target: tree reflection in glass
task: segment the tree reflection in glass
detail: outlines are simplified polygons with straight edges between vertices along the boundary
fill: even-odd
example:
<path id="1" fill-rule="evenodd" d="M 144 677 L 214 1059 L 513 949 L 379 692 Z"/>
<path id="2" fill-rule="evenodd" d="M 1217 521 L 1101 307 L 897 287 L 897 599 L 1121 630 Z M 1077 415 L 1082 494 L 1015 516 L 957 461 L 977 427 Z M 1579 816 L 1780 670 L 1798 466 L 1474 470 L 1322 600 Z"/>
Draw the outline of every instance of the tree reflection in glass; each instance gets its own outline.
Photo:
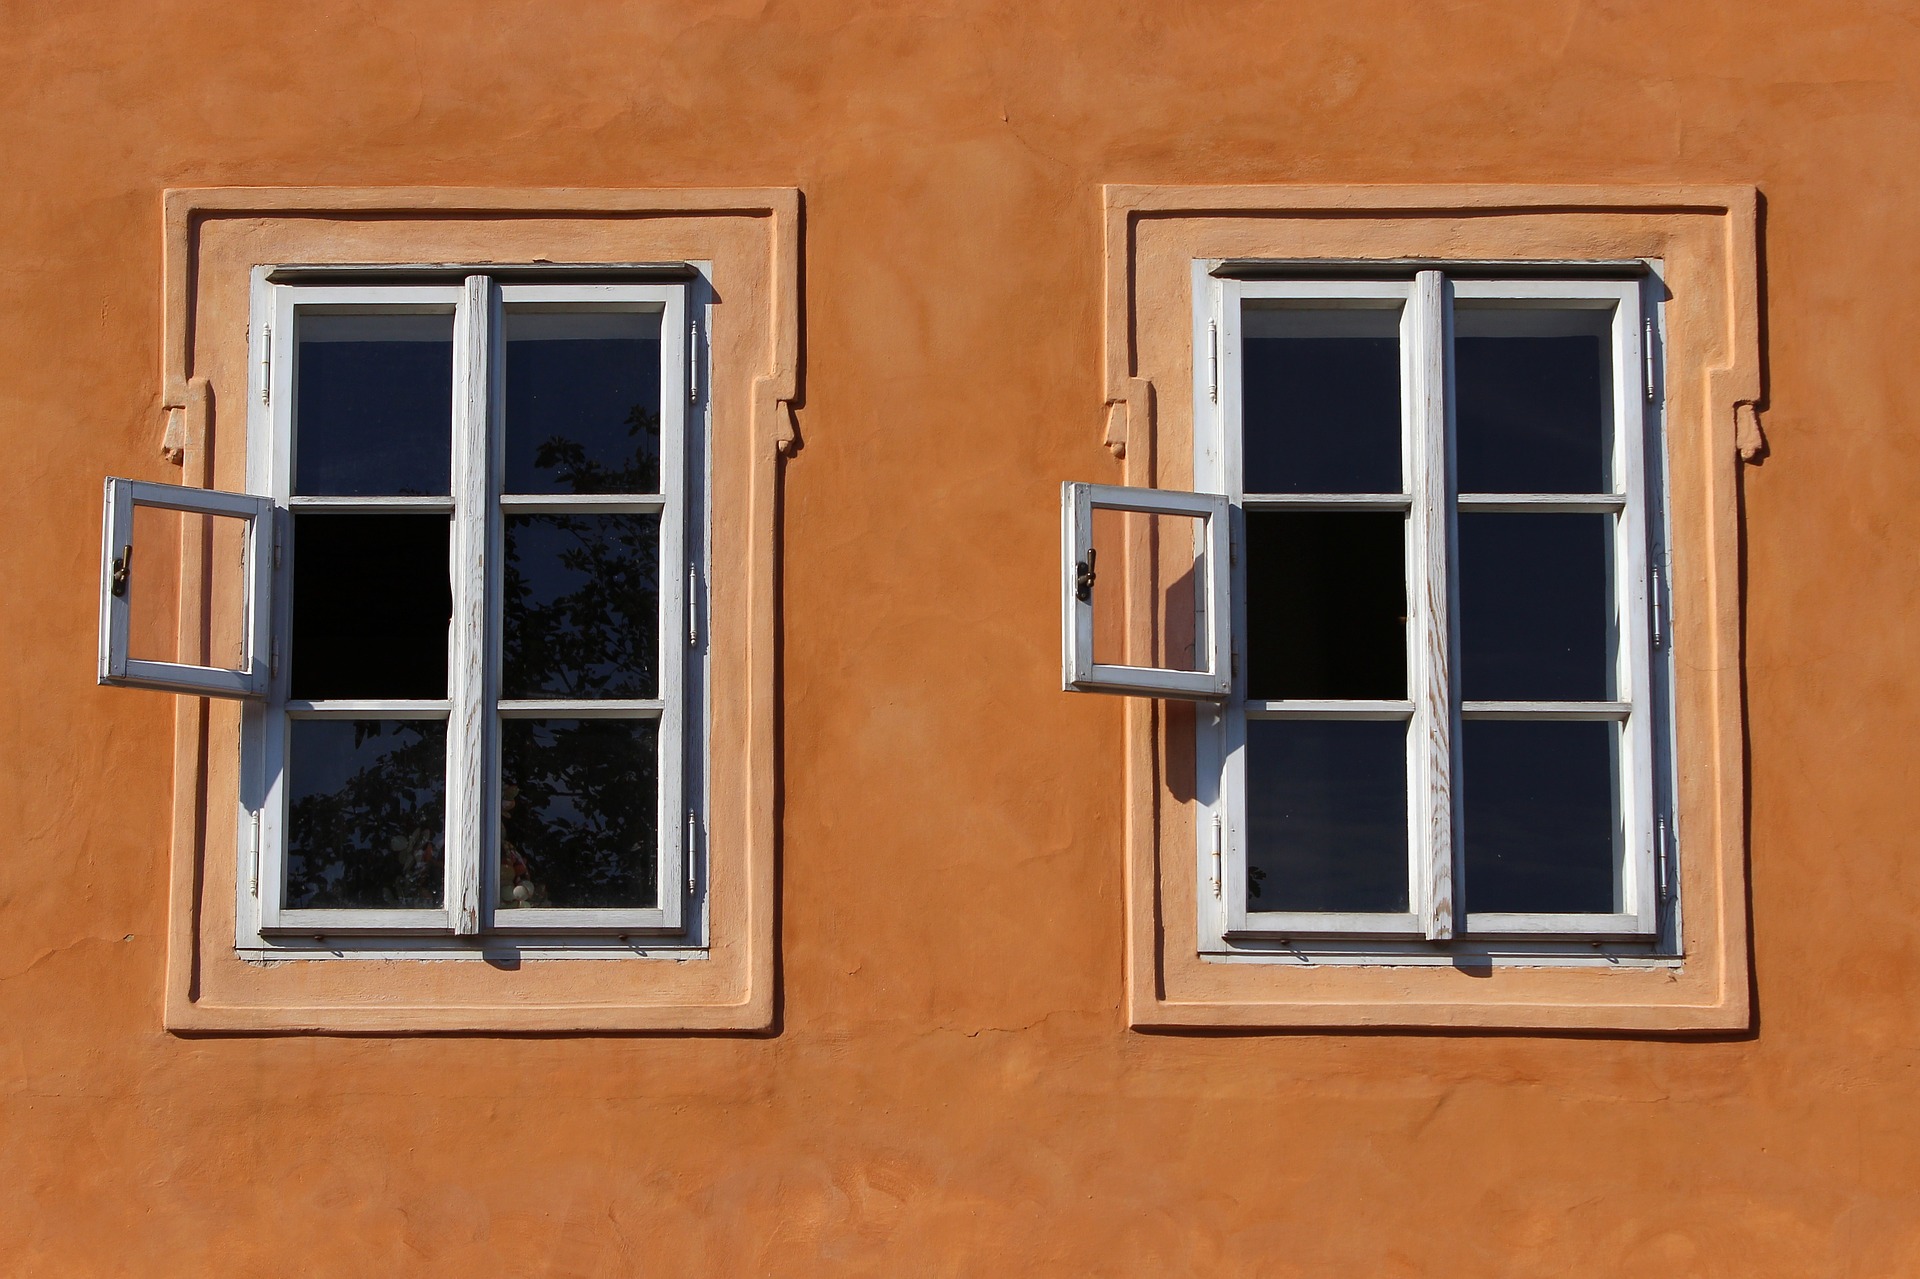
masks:
<path id="1" fill-rule="evenodd" d="M 446 771 L 446 726 L 444 721 L 302 719 L 291 723 L 288 769 L 291 798 L 288 823 L 285 906 L 290 909 L 351 908 L 435 908 L 443 902 L 444 795 Z"/>
<path id="2" fill-rule="evenodd" d="M 502 844 L 500 894 L 501 906 L 643 908 L 657 905 L 656 844 L 658 721 L 647 719 L 507 719 L 502 722 Z"/>

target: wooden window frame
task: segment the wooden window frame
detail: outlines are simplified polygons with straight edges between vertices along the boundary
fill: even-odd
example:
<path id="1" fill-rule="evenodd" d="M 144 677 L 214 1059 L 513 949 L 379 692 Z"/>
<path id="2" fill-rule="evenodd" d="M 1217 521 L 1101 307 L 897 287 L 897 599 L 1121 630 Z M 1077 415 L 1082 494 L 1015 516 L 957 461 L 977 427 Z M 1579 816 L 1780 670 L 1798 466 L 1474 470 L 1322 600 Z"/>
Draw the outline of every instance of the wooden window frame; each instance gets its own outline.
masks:
<path id="1" fill-rule="evenodd" d="M 114 477 L 105 481 L 101 568 L 98 684 L 151 689 L 187 695 L 241 698 L 261 697 L 269 680 L 272 603 L 271 573 L 273 522 L 272 504 L 263 497 Z M 130 652 L 131 603 L 128 585 L 151 555 L 136 556 L 134 510 L 142 507 L 202 516 L 242 519 L 246 526 L 240 580 L 240 662 L 233 667 L 134 658 Z"/>
<path id="2" fill-rule="evenodd" d="M 1198 895 L 1200 947 L 1210 954 L 1312 954 L 1316 939 L 1369 939 L 1369 945 L 1340 945 L 1339 954 L 1380 958 L 1496 939 L 1532 958 L 1560 953 L 1594 963 L 1589 944 L 1600 938 L 1660 947 L 1663 905 L 1656 888 L 1672 849 L 1660 847 L 1657 833 L 1668 828 L 1665 779 L 1664 678 L 1650 651 L 1649 507 L 1659 507 L 1662 488 L 1646 461 L 1660 452 L 1657 415 L 1643 393 L 1643 372 L 1655 364 L 1643 343 L 1656 329 L 1641 278 L 1452 278 L 1440 264 L 1412 271 L 1404 281 L 1358 279 L 1322 271 L 1305 280 L 1241 279 L 1232 267 L 1196 263 L 1195 367 L 1211 363 L 1219 380 L 1195 396 L 1194 481 L 1198 489 L 1223 492 L 1235 511 L 1235 543 L 1243 537 L 1241 513 L 1250 509 L 1407 511 L 1408 700 L 1250 702 L 1242 662 L 1228 699 L 1195 714 L 1198 882 L 1212 887 Z M 1408 724 L 1408 913 L 1256 912 L 1247 905 L 1245 750 L 1248 719 L 1397 720 Z M 1623 725 L 1616 799 L 1621 816 L 1620 895 L 1628 910 L 1605 914 L 1467 914 L 1459 898 L 1464 827 L 1453 750 L 1464 720 L 1477 719 L 1602 720 Z M 1598 511 L 1615 515 L 1613 609 L 1622 642 L 1616 645 L 1617 699 L 1606 703 L 1463 703 L 1452 658 L 1459 636 L 1456 510 Z M 1243 305 L 1262 301 L 1333 307 L 1398 305 L 1402 378 L 1403 493 L 1246 496 L 1241 482 Z M 1613 495 L 1459 494 L 1452 480 L 1452 323 L 1455 301 L 1610 311 Z M 1233 634 L 1236 654 L 1244 651 L 1247 620 L 1246 556 L 1233 556 Z"/>
<path id="3" fill-rule="evenodd" d="M 1228 505 L 1220 495 L 1068 482 L 1062 488 L 1063 546 L 1063 685 L 1065 690 L 1213 700 L 1225 696 L 1232 686 L 1230 655 L 1230 618 Z M 1192 545 L 1201 576 L 1195 595 L 1195 671 L 1141 664 L 1108 664 L 1095 661 L 1095 599 L 1099 595 L 1093 545 L 1093 511 L 1184 517 L 1201 522 Z"/>
<path id="4" fill-rule="evenodd" d="M 705 735 L 686 713 L 698 700 L 705 668 L 689 635 L 689 586 L 706 582 L 705 540 L 692 525 L 692 513 L 704 510 L 704 389 L 689 377 L 689 360 L 702 356 L 690 335 L 690 318 L 704 307 L 703 277 L 682 283 L 510 283 L 478 265 L 457 284 L 275 283 L 275 267 L 254 270 L 252 341 L 258 384 L 249 396 L 248 489 L 271 502 L 279 546 L 292 546 L 291 517 L 299 511 L 448 513 L 454 617 L 449 634 L 449 696 L 428 701 L 297 701 L 288 696 L 289 663 L 274 670 L 262 701 L 243 712 L 240 868 L 235 943 L 243 949 L 318 957 L 382 957 L 397 940 L 418 958 L 467 954 L 461 938 L 509 935 L 534 952 L 594 948 L 631 955 L 625 938 L 647 936 L 656 950 L 700 944 L 689 922 L 701 876 L 687 836 L 705 826 L 699 750 Z M 498 910 L 492 897 L 501 853 L 499 719 L 558 715 L 654 719 L 660 721 L 657 870 L 660 904 L 651 908 Z M 295 909 L 282 906 L 286 871 L 286 749 L 294 719 L 434 719 L 448 724 L 443 906 L 411 909 Z M 519 303 L 661 313 L 661 482 L 658 496 L 503 495 L 504 309 Z M 574 702 L 500 697 L 503 530 L 507 513 L 660 513 L 659 696 L 639 701 Z M 454 322 L 449 494 L 445 497 L 313 497 L 292 494 L 292 466 L 299 320 L 307 314 L 452 314 Z M 271 635 L 282 650 L 290 637 L 293 554 L 285 554 L 273 571 Z"/>

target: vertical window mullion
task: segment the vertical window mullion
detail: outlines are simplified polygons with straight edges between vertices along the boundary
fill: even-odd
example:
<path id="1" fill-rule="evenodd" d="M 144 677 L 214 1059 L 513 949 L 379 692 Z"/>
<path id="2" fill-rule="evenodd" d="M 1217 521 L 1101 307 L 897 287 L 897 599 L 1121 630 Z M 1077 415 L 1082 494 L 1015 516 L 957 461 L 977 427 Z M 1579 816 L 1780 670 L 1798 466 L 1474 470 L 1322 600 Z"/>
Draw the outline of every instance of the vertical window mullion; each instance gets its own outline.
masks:
<path id="1" fill-rule="evenodd" d="M 1422 271 L 1415 277 L 1404 328 L 1409 353 L 1408 430 L 1411 493 L 1409 588 L 1413 615 L 1410 660 L 1414 713 L 1409 810 L 1414 878 L 1412 900 L 1426 938 L 1448 940 L 1454 935 L 1455 905 L 1452 782 L 1453 702 L 1450 671 L 1450 581 L 1448 549 L 1451 506 L 1447 464 L 1450 397 L 1447 384 L 1448 287 L 1441 271 Z"/>
<path id="2" fill-rule="evenodd" d="M 490 347 L 497 293 L 489 276 L 468 276 L 456 319 L 452 469 L 453 525 L 450 547 L 453 613 L 449 634 L 449 697 L 446 874 L 446 896 L 456 934 L 471 935 L 479 932 L 483 898 L 482 885 L 490 824 L 482 819 L 487 789 L 488 692 L 487 683 L 487 549 L 492 489 L 489 480 Z"/>

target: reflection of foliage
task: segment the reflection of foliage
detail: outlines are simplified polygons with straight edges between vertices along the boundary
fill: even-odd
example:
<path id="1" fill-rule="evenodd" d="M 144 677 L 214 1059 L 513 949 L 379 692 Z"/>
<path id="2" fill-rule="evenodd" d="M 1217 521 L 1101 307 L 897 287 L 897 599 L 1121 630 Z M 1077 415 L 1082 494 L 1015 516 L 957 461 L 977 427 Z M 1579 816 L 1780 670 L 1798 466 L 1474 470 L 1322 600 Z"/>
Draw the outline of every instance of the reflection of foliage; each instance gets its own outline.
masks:
<path id="1" fill-rule="evenodd" d="M 440 723 L 358 720 L 351 723 L 353 756 L 360 768 L 338 789 L 301 795 L 290 805 L 285 903 L 288 908 L 433 907 L 442 902 L 445 762 L 445 729 Z M 337 722 L 307 721 L 295 725 L 296 750 L 300 738 L 338 734 L 343 727 Z"/>
<path id="2" fill-rule="evenodd" d="M 1262 896 L 1261 886 L 1267 873 L 1263 868 L 1249 866 L 1247 871 L 1248 879 L 1248 893 L 1251 898 L 1257 899 Z"/>
<path id="3" fill-rule="evenodd" d="M 651 696 L 656 690 L 659 518 L 651 515 L 556 515 L 509 518 L 503 581 L 505 692 L 508 696 Z M 636 404 L 627 415 L 629 435 L 650 434 L 655 446 L 638 450 L 628 467 L 608 468 L 588 458 L 580 442 L 556 435 L 538 447 L 537 465 L 554 470 L 558 489 L 578 493 L 657 491 L 659 417 Z M 515 530 L 544 542 L 564 537 L 568 541 L 557 557 L 558 568 L 578 581 L 574 590 L 539 601 L 527 571 Z"/>
<path id="4" fill-rule="evenodd" d="M 656 905 L 656 862 L 657 732 L 652 721 L 592 719 L 507 720 L 502 723 L 502 814 L 501 905 L 628 907 Z"/>
<path id="5" fill-rule="evenodd" d="M 509 516 L 503 570 L 503 694 L 512 697 L 647 697 L 656 693 L 659 516 L 650 514 Z M 573 589 L 552 594 L 558 578 Z"/>
<path id="6" fill-rule="evenodd" d="M 618 720 L 522 720 L 502 723 L 502 905 L 647 906 L 656 903 L 656 750 L 653 724 Z M 574 698 L 651 696 L 657 693 L 659 519 L 648 515 L 561 515 L 511 521 L 541 541 L 563 541 L 556 560 L 574 588 L 545 600 L 535 597 L 542 566 L 528 570 L 518 538 L 508 535 L 503 576 L 505 687 L 508 696 L 548 694 Z M 539 445 L 535 464 L 553 473 L 556 489 L 578 493 L 651 492 L 659 490 L 659 415 L 635 404 L 625 421 L 636 448 L 628 465 L 610 468 L 588 457 L 580 442 L 558 435 Z"/>
<path id="7" fill-rule="evenodd" d="M 657 726 L 655 721 L 554 719 L 501 721 L 502 832 L 500 901 L 503 906 L 643 907 L 657 904 Z M 502 579 L 504 695 L 582 698 L 657 696 L 659 516 L 650 514 L 509 516 Z M 290 816 L 286 903 L 289 908 L 436 906 L 443 898 L 445 724 L 355 721 L 356 773 L 340 788 L 295 799 Z M 538 446 L 535 459 L 561 494 L 650 493 L 659 491 L 659 415 L 636 404 L 624 420 L 634 453 L 619 466 L 594 460 L 580 441 L 557 435 Z M 380 754 L 362 753 L 363 744 L 385 732 L 396 742 Z"/>
<path id="8" fill-rule="evenodd" d="M 582 494 L 651 493 L 659 491 L 660 415 L 637 403 L 630 408 L 623 422 L 628 437 L 636 442 L 632 456 L 621 465 L 609 466 L 588 457 L 583 441 L 563 435 L 554 435 L 537 446 L 534 461 L 537 468 L 554 472 L 555 492 Z"/>

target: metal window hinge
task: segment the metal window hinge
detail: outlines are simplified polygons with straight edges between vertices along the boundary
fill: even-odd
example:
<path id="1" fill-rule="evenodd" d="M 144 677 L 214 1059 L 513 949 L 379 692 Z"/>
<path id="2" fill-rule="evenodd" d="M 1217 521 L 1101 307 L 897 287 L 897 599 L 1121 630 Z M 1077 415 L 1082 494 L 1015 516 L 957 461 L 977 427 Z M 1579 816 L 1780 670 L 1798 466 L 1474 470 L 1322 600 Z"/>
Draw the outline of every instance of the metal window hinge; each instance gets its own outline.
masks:
<path id="1" fill-rule="evenodd" d="M 690 322 L 688 352 L 688 398 L 690 403 L 697 402 L 699 397 L 699 323 L 697 319 Z"/>
<path id="2" fill-rule="evenodd" d="M 270 678 L 277 678 L 280 660 L 280 651 L 279 642 L 277 638 L 270 641 L 269 658 L 269 672 Z"/>
<path id="3" fill-rule="evenodd" d="M 1667 820 L 1663 813 L 1657 818 L 1655 855 L 1657 894 L 1661 903 L 1671 900 L 1670 866 L 1671 859 Z"/>
<path id="4" fill-rule="evenodd" d="M 690 647 L 697 647 L 699 641 L 698 588 L 698 579 L 696 567 L 689 565 L 687 577 L 687 614 L 688 628 L 687 639 Z"/>
<path id="5" fill-rule="evenodd" d="M 262 818 L 260 812 L 255 811 L 250 814 L 250 850 L 251 868 L 249 893 L 257 898 L 259 892 L 262 834 Z"/>
<path id="6" fill-rule="evenodd" d="M 279 522 L 275 520 L 272 532 L 272 567 L 276 570 L 281 568 L 283 561 L 283 535 Z"/>
<path id="7" fill-rule="evenodd" d="M 1652 633 L 1652 642 L 1655 649 L 1662 649 L 1665 643 L 1662 595 L 1662 574 L 1659 564 L 1650 565 L 1650 594 Z"/>
<path id="8" fill-rule="evenodd" d="M 271 376 L 272 333 L 271 326 L 263 326 L 261 362 L 261 386 L 260 397 L 263 404 L 270 402 Z"/>
<path id="9" fill-rule="evenodd" d="M 697 816 L 696 811 L 690 808 L 687 812 L 686 838 L 684 851 L 687 873 L 687 892 L 691 897 L 697 890 L 697 875 L 696 850 L 698 833 Z"/>
<path id="10" fill-rule="evenodd" d="M 1208 330 L 1208 380 L 1210 401 L 1218 403 L 1219 363 L 1219 350 L 1217 322 L 1210 319 Z"/>
<path id="11" fill-rule="evenodd" d="M 1213 895 L 1218 899 L 1223 898 L 1223 820 L 1217 815 L 1212 820 L 1213 834 L 1212 857 L 1212 885 Z"/>
<path id="12" fill-rule="evenodd" d="M 1653 324 L 1651 317 L 1643 319 L 1643 359 L 1645 399 L 1651 403 L 1655 397 L 1655 371 L 1654 367 Z"/>

